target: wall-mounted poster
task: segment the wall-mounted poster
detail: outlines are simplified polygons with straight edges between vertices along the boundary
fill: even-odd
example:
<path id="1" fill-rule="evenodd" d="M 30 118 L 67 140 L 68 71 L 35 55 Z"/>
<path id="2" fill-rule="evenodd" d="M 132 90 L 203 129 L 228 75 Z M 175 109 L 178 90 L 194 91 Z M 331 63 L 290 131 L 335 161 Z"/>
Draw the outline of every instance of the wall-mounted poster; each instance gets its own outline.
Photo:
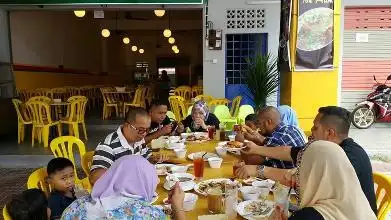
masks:
<path id="1" fill-rule="evenodd" d="M 291 70 L 289 41 L 290 33 L 291 15 L 292 13 L 291 0 L 281 0 L 280 29 L 279 43 L 278 58 L 278 68 L 280 72 L 290 72 Z"/>
<path id="2" fill-rule="evenodd" d="M 334 0 L 298 0 L 298 19 L 296 53 L 296 63 L 295 70 L 325 70 L 333 68 L 333 58 L 334 54 L 333 47 L 334 10 Z"/>

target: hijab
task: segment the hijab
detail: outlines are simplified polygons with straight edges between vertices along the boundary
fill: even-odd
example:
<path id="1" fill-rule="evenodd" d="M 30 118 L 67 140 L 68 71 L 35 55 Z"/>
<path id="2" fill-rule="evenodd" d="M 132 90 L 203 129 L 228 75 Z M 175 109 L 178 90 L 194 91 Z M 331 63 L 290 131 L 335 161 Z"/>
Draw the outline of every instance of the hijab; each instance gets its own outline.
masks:
<path id="1" fill-rule="evenodd" d="M 210 112 L 209 113 L 209 109 L 205 101 L 201 100 L 197 101 L 196 101 L 193 106 L 191 114 L 192 112 L 192 116 L 195 110 L 200 110 L 202 113 L 204 117 L 204 120 L 207 120 L 208 117 Z"/>
<path id="2" fill-rule="evenodd" d="M 277 107 L 281 117 L 281 120 L 284 124 L 293 126 L 298 127 L 300 127 L 299 126 L 296 113 L 290 106 L 284 105 L 282 105 Z"/>
<path id="3" fill-rule="evenodd" d="M 101 178 L 97 180 L 92 190 L 91 196 L 93 200 L 102 200 L 103 198 L 116 196 L 133 197 L 138 197 L 148 202 L 152 201 L 158 182 L 158 180 L 155 167 L 151 163 L 141 156 L 136 156 L 128 155 L 122 157 L 113 163 L 111 167 L 107 170 Z"/>
<path id="4" fill-rule="evenodd" d="M 298 193 L 300 200 L 300 208 L 311 207 L 315 209 L 327 220 L 352 220 L 377 220 L 362 190 L 355 171 L 345 153 L 340 146 L 334 143 L 326 141 L 315 141 L 306 146 L 299 154 L 298 157 L 296 180 L 298 184 Z"/>

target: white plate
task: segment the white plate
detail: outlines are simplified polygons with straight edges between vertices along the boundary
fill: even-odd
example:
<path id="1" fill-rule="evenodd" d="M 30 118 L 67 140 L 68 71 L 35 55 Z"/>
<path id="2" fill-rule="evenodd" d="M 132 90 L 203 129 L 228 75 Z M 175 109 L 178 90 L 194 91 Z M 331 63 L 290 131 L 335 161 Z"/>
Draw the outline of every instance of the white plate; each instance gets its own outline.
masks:
<path id="1" fill-rule="evenodd" d="M 233 182 L 229 179 L 225 178 L 220 178 L 216 179 L 212 179 L 206 180 L 200 182 L 194 186 L 194 191 L 200 194 L 205 196 L 207 195 L 206 192 L 201 191 L 199 188 L 200 184 L 207 183 L 214 181 L 227 181 L 232 183 Z"/>
<path id="2" fill-rule="evenodd" d="M 247 200 L 249 201 L 244 201 L 238 204 L 237 206 L 237 210 L 238 214 L 242 216 L 244 218 L 249 220 L 253 220 L 267 217 L 271 215 L 274 209 L 274 202 L 266 200 L 267 201 L 257 200 Z M 245 211 L 245 207 L 251 203 L 256 201 L 263 202 L 271 209 L 268 212 L 262 215 L 253 215 L 252 213 Z"/>
<path id="3" fill-rule="evenodd" d="M 190 183 L 185 185 L 182 185 L 181 187 L 184 192 L 188 191 L 193 190 L 194 186 L 195 188 L 196 183 L 193 181 L 190 182 L 189 180 Z M 172 189 L 169 186 L 168 182 L 166 181 L 163 186 L 164 188 L 165 189 L 169 191 L 170 190 Z"/>
<path id="4" fill-rule="evenodd" d="M 172 164 L 156 164 L 155 167 L 157 171 L 157 175 L 162 176 L 166 175 L 169 170 L 172 166 L 175 166 Z M 165 166 L 165 172 L 164 170 L 163 166 L 164 168 Z"/>
<path id="5" fill-rule="evenodd" d="M 208 161 L 208 158 L 215 157 L 219 157 L 218 155 L 214 153 L 210 153 L 208 152 L 204 157 L 204 161 Z M 192 160 L 194 159 L 194 155 L 197 154 L 199 154 L 201 156 L 207 152 L 203 151 L 201 152 L 197 152 L 189 154 L 188 157 L 191 161 Z"/>

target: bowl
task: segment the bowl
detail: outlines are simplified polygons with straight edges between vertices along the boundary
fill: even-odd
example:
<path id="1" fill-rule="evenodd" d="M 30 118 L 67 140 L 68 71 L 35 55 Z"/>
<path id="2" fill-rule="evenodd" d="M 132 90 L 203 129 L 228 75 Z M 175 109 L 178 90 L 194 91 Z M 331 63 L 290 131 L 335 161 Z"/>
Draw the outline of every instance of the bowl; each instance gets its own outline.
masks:
<path id="1" fill-rule="evenodd" d="M 188 169 L 188 166 L 172 166 L 174 167 L 170 167 L 172 168 L 170 169 L 172 173 L 186 173 Z"/>
<path id="2" fill-rule="evenodd" d="M 184 211 L 189 211 L 193 210 L 195 206 L 198 199 L 198 195 L 191 193 L 185 193 L 184 201 L 183 203 L 183 207 Z"/>
<path id="3" fill-rule="evenodd" d="M 175 154 L 177 158 L 185 158 L 186 156 L 186 154 L 187 150 L 183 148 L 181 149 L 174 149 Z"/>
<path id="4" fill-rule="evenodd" d="M 178 143 L 168 142 L 167 145 L 167 149 L 184 149 L 186 147 L 184 143 L 180 142 Z"/>
<path id="5" fill-rule="evenodd" d="M 244 200 L 257 200 L 261 194 L 261 193 L 258 187 L 250 186 L 244 186 L 238 189 L 240 190 L 240 191 Z"/>
<path id="6" fill-rule="evenodd" d="M 186 139 L 187 137 L 191 135 L 191 133 L 183 133 L 180 135 L 182 139 Z"/>
<path id="7" fill-rule="evenodd" d="M 220 168 L 223 161 L 223 159 L 218 157 L 210 157 L 212 158 L 208 158 L 208 161 L 211 168 L 216 169 Z"/>
<path id="8" fill-rule="evenodd" d="M 264 180 L 260 181 L 254 181 L 252 184 L 252 186 L 263 188 L 265 187 L 270 189 L 269 190 L 273 187 L 274 183 L 274 181 Z"/>
<path id="9" fill-rule="evenodd" d="M 178 142 L 182 139 L 181 138 L 180 136 L 172 136 L 168 137 L 169 142 L 174 143 Z"/>
<path id="10" fill-rule="evenodd" d="M 188 186 L 194 182 L 194 175 L 187 173 L 173 173 L 175 174 L 170 174 L 166 176 L 166 181 L 168 184 L 169 188 L 172 188 L 175 184 L 177 181 L 183 190 L 183 188 L 188 188 L 185 186 Z M 182 180 L 185 179 L 187 180 Z"/>
<path id="11" fill-rule="evenodd" d="M 230 141 L 235 141 L 236 135 L 230 135 L 228 136 L 229 140 Z"/>
<path id="12" fill-rule="evenodd" d="M 195 131 L 194 136 L 198 139 L 202 137 L 206 137 L 207 138 L 208 137 L 208 133 L 206 132 L 196 132 Z"/>
<path id="13" fill-rule="evenodd" d="M 227 149 L 226 148 L 221 146 L 217 146 L 215 149 L 217 154 L 220 156 L 225 156 L 227 153 Z"/>

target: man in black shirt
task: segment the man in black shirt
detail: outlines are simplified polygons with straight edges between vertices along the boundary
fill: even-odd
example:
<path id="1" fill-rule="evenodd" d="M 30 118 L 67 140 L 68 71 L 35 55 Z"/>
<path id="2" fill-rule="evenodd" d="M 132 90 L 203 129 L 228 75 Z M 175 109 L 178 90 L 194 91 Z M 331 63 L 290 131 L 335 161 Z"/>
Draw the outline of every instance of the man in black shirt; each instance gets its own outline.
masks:
<path id="1" fill-rule="evenodd" d="M 350 112 L 343 108 L 332 106 L 320 108 L 318 114 L 314 120 L 312 129 L 312 138 L 315 140 L 325 140 L 333 142 L 341 146 L 342 147 L 356 172 L 358 178 L 362 189 L 369 202 L 370 205 L 375 214 L 377 214 L 377 208 L 374 187 L 372 168 L 369 158 L 364 149 L 352 139 L 348 137 L 351 121 L 351 117 Z M 296 164 L 297 160 L 297 156 L 300 151 L 300 148 L 297 149 L 285 146 L 270 148 L 262 146 L 258 146 L 253 143 L 249 143 L 246 149 L 241 152 L 245 154 L 255 154 L 282 160 L 287 161 L 292 161 Z M 256 167 L 250 166 L 244 166 L 239 170 L 237 171 L 240 178 L 245 178 L 249 176 L 257 176 L 264 177 L 280 181 L 286 184 L 292 184 L 285 178 L 291 179 L 293 182 L 295 178 L 290 175 L 292 172 L 274 168 L 260 166 Z"/>
<path id="2" fill-rule="evenodd" d="M 173 126 L 171 121 L 166 114 L 168 110 L 168 106 L 167 101 L 163 100 L 153 100 L 150 105 L 149 112 L 150 117 L 151 115 L 151 125 L 148 133 L 146 137 L 145 136 L 145 141 L 148 145 L 151 141 L 165 135 L 169 135 L 172 131 L 173 130 Z"/>

